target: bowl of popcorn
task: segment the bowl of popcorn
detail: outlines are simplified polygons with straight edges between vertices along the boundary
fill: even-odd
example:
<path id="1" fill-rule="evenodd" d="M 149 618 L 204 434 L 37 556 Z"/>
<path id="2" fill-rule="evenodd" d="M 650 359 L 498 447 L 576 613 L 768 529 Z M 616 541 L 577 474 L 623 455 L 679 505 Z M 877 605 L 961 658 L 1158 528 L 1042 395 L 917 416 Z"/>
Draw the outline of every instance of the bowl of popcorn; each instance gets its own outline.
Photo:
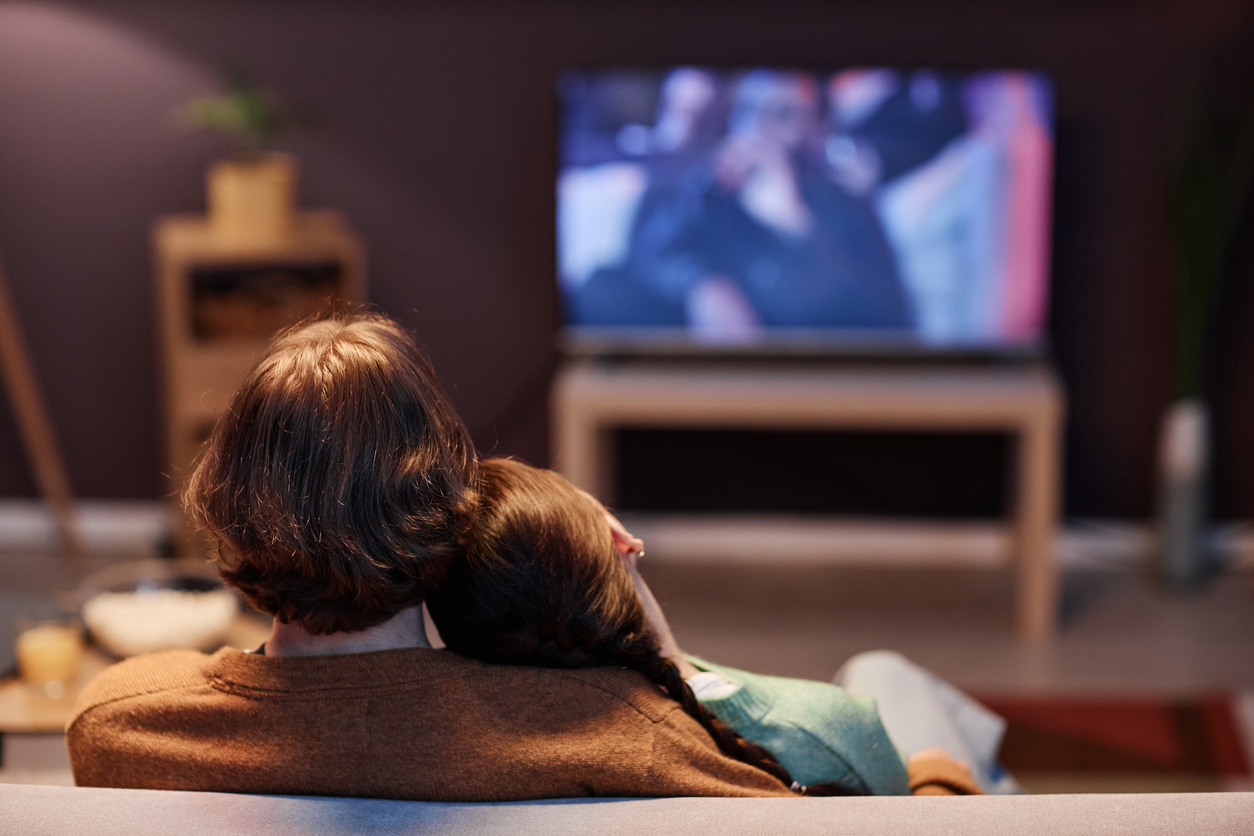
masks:
<path id="1" fill-rule="evenodd" d="M 204 561 L 159 559 L 155 558 L 115 564 L 90 575 L 80 587 L 82 621 L 99 647 L 119 657 L 173 649 L 213 650 L 225 643 L 229 628 L 240 611 L 240 600 Z"/>

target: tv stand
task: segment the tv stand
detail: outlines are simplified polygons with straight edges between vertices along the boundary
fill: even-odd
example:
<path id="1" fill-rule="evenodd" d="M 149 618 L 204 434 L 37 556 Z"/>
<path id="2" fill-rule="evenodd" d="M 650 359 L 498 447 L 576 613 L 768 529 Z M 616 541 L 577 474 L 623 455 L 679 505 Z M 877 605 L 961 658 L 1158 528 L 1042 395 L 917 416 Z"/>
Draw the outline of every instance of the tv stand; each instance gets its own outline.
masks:
<path id="1" fill-rule="evenodd" d="M 559 370 L 552 389 L 552 447 L 555 466 L 576 484 L 612 503 L 614 482 L 611 434 L 618 427 L 692 427 L 753 429 L 912 430 L 1013 433 L 1018 438 L 1011 536 L 1019 575 L 1015 627 L 1022 636 L 1033 639 L 1052 639 L 1057 627 L 1058 581 L 1053 546 L 1058 519 L 1060 433 L 1065 404 L 1061 389 L 1049 365 L 1039 362 L 992 366 L 903 366 L 811 364 L 699 364 L 679 362 L 608 363 L 579 359 Z"/>

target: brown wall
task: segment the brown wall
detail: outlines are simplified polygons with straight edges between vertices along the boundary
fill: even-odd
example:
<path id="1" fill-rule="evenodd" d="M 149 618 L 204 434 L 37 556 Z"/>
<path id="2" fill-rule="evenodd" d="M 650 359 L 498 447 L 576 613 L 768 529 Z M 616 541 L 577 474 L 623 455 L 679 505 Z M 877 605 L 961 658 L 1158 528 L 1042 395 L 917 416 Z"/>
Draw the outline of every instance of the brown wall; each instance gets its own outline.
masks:
<path id="1" fill-rule="evenodd" d="M 210 87 L 221 64 L 237 61 L 314 119 L 284 144 L 302 160 L 304 201 L 344 209 L 368 242 L 373 300 L 419 331 L 481 447 L 543 461 L 547 455 L 545 401 L 555 322 L 553 283 L 554 76 L 565 65 L 704 63 L 1003 65 L 1037 66 L 1054 73 L 1059 111 L 1057 236 L 1052 334 L 1071 400 L 1067 508 L 1075 514 L 1139 516 L 1150 511 L 1156 419 L 1168 395 L 1167 142 L 1182 65 L 1228 41 L 1249 20 L 1245 2 L 701 2 L 313 2 L 131 0 L 123 2 L 0 4 L 0 248 L 79 495 L 98 497 L 151 497 L 160 493 L 158 397 L 147 242 L 148 223 L 156 213 L 199 209 L 203 166 L 221 148 L 210 138 L 173 128 L 168 113 L 175 104 Z M 1243 457 L 1226 468 L 1219 501 L 1228 514 L 1253 517 L 1254 431 L 1228 419 L 1222 455 Z M 0 497 L 34 491 L 9 414 L 0 409 Z M 1240 340 L 1225 387 L 1254 379 L 1250 340 Z M 1227 400 L 1228 416 L 1254 415 L 1254 403 L 1238 394 Z"/>

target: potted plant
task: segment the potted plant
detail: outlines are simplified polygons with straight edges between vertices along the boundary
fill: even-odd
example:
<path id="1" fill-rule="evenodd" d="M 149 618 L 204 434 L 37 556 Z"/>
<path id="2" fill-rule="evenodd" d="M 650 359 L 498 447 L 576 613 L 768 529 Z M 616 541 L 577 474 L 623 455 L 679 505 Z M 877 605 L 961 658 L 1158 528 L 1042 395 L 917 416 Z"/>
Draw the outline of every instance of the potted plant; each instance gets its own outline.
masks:
<path id="1" fill-rule="evenodd" d="M 206 181 L 209 222 L 213 236 L 227 246 L 245 247 L 281 243 L 291 235 L 294 222 L 297 169 L 295 161 L 290 155 L 271 150 L 273 142 L 283 126 L 283 120 L 272 98 L 254 86 L 242 72 L 234 71 L 228 75 L 227 90 L 221 95 L 198 98 L 184 105 L 182 112 L 186 122 L 218 132 L 232 143 L 234 151 L 228 158 L 216 161 L 208 169 Z"/>

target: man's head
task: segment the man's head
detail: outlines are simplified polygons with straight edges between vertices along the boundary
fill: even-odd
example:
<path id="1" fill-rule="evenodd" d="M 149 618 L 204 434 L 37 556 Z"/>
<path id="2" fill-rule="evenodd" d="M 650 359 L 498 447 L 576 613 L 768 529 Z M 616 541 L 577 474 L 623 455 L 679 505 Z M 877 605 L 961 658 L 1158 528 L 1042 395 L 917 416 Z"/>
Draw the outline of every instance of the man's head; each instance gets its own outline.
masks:
<path id="1" fill-rule="evenodd" d="M 340 316 L 297 327 L 280 335 L 231 401 L 203 451 L 183 499 L 189 514 L 220 541 L 222 575 L 260 609 L 287 623 L 298 623 L 312 634 L 365 630 L 418 603 L 447 571 L 472 510 L 477 461 L 465 427 L 455 413 L 430 364 L 404 330 L 384 316 L 359 314 Z"/>

